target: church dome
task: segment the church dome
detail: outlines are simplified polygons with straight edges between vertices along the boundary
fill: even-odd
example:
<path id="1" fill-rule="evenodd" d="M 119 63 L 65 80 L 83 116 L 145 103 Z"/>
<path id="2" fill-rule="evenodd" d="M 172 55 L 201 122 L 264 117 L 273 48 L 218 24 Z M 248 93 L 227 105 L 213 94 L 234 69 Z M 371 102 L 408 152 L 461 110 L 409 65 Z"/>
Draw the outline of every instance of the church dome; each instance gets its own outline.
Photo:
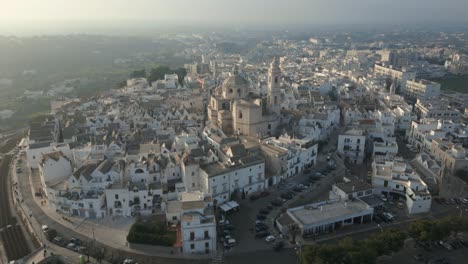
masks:
<path id="1" fill-rule="evenodd" d="M 227 99 L 237 99 L 241 98 L 245 96 L 247 91 L 248 91 L 248 81 L 246 80 L 242 77 L 238 75 L 233 75 L 229 77 L 222 83 L 222 89 L 223 97 Z"/>

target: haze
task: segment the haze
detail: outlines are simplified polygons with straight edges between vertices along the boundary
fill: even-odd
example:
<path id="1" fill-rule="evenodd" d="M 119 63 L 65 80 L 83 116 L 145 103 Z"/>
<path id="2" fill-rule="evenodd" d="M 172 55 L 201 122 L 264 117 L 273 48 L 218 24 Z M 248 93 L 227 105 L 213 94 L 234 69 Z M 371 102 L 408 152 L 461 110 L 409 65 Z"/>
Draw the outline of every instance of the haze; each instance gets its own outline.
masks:
<path id="1" fill-rule="evenodd" d="M 52 0 L 37 0 L 17 1 L 1 0 L 0 17 L 0 29 L 4 32 L 15 28 L 29 29 L 34 28 L 38 33 L 45 28 L 50 29 L 51 25 L 63 27 L 89 24 L 90 27 L 105 26 L 112 22 L 114 26 L 128 26 L 128 22 L 135 23 L 141 21 L 143 26 L 149 22 L 172 23 L 189 26 L 202 25 L 218 26 L 223 25 L 229 25 L 233 26 L 250 24 L 263 25 L 286 25 L 308 24 L 323 25 L 327 24 L 400 23 L 467 22 L 468 1 L 464 0 L 317 0 L 203 0 L 196 1 L 190 0 L 85 0 L 76 1 Z"/>

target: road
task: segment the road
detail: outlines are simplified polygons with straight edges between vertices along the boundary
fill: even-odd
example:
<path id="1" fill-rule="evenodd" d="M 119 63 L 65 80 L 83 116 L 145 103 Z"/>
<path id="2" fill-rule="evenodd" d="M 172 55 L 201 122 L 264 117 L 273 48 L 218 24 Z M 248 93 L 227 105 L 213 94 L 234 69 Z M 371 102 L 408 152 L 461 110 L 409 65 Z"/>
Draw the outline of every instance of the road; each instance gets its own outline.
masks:
<path id="1" fill-rule="evenodd" d="M 20 225 L 12 212 L 10 205 L 9 176 L 10 168 L 13 158 L 13 154 L 5 154 L 0 165 L 0 235 L 4 251 L 7 261 L 17 260 L 29 254 L 31 250 L 26 239 L 31 239 L 26 237 Z M 16 146 L 18 136 L 13 136 L 3 143 L 0 149 L 1 153 L 3 154 L 9 151 Z"/>

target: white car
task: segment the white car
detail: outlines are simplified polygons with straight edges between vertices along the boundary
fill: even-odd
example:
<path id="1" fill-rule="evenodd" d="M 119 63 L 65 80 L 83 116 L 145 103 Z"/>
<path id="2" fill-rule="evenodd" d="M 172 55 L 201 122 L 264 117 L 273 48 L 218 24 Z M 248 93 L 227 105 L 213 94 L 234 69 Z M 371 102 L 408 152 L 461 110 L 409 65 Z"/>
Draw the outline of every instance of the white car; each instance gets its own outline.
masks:
<path id="1" fill-rule="evenodd" d="M 381 195 L 381 197 L 380 197 L 382 201 L 387 202 L 388 200 L 385 195 Z"/>
<path id="2" fill-rule="evenodd" d="M 226 247 L 233 247 L 237 245 L 237 243 L 235 239 L 231 238 L 227 240 L 225 240 L 224 245 Z"/>
<path id="3" fill-rule="evenodd" d="M 47 225 L 42 225 L 42 230 L 43 232 L 47 232 L 49 228 L 48 227 Z"/>
<path id="4" fill-rule="evenodd" d="M 275 240 L 275 237 L 271 235 L 270 235 L 266 237 L 265 240 L 267 243 L 271 242 Z"/>

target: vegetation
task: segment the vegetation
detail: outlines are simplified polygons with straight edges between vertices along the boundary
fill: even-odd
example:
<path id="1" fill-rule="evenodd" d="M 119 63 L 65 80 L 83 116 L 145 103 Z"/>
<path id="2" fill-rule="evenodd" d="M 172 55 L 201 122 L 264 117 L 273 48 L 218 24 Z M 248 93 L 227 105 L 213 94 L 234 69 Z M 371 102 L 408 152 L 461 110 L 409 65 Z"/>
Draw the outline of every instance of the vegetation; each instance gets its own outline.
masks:
<path id="1" fill-rule="evenodd" d="M 136 222 L 131 228 L 127 237 L 127 241 L 131 243 L 149 244 L 153 245 L 166 246 L 173 246 L 176 241 L 176 232 L 167 229 L 166 223 L 150 223 Z"/>
<path id="2" fill-rule="evenodd" d="M 455 91 L 457 92 L 468 93 L 468 75 L 451 75 L 441 78 L 431 79 L 431 81 L 433 81 L 437 82 L 441 84 L 441 89 L 444 90 Z"/>
<path id="3" fill-rule="evenodd" d="M 367 264 L 376 263 L 377 257 L 399 251 L 403 247 L 406 234 L 396 229 L 388 229 L 365 240 L 361 241 L 356 241 L 349 237 L 342 240 L 336 245 L 325 244 L 321 245 L 316 245 L 305 247 L 300 255 L 301 263 L 307 264 L 318 263 L 324 263 L 362 264 Z"/>
<path id="4" fill-rule="evenodd" d="M 438 220 L 433 221 L 425 220 L 418 220 L 411 223 L 409 227 L 409 235 L 415 239 L 419 241 L 430 241 L 441 240 L 449 236 L 453 233 L 460 232 L 464 232 L 468 231 L 468 218 L 462 217 L 453 216 L 449 216 Z"/>
<path id="5" fill-rule="evenodd" d="M 164 75 L 167 74 L 171 74 L 176 73 L 178 76 L 179 80 L 179 84 L 182 85 L 183 83 L 183 79 L 186 75 L 187 74 L 186 69 L 181 67 L 176 69 L 172 69 L 167 66 L 158 66 L 156 67 L 151 69 L 150 73 L 148 77 L 148 82 L 151 83 L 157 80 L 159 80 L 164 79 Z"/>
<path id="6" fill-rule="evenodd" d="M 145 68 L 140 70 L 136 70 L 134 71 L 130 74 L 130 78 L 145 78 L 147 77 Z"/>
<path id="7" fill-rule="evenodd" d="M 52 241 L 56 236 L 57 238 L 58 233 L 55 229 L 49 229 L 46 233 L 46 238 L 50 241 Z"/>
<path id="8" fill-rule="evenodd" d="M 300 227 L 295 223 L 288 225 L 288 228 L 289 234 L 291 237 L 291 242 L 292 244 L 296 243 L 296 238 L 300 233 Z"/>

